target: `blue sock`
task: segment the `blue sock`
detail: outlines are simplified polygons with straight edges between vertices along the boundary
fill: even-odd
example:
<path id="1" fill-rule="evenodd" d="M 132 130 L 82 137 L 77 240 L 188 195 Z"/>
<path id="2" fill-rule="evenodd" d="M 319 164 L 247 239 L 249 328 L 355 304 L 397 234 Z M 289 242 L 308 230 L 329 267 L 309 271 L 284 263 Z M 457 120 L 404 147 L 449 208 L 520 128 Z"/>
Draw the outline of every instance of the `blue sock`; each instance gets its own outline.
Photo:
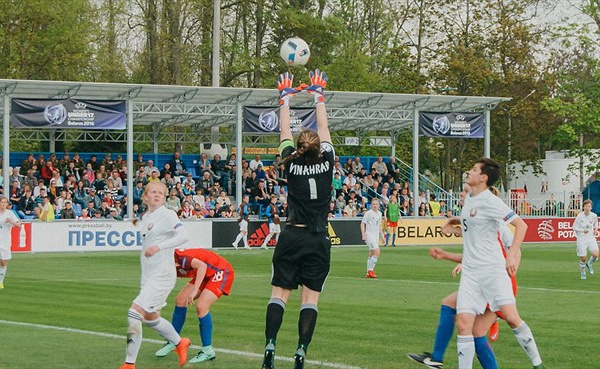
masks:
<path id="1" fill-rule="evenodd" d="M 199 319 L 199 328 L 200 336 L 203 346 L 208 346 L 212 345 L 212 329 L 213 331 L 212 318 L 210 312 L 203 317 Z"/>
<path id="2" fill-rule="evenodd" d="M 385 245 L 388 245 L 390 237 L 390 234 L 388 233 L 386 233 L 385 240 Z"/>
<path id="3" fill-rule="evenodd" d="M 445 305 L 441 306 L 439 321 L 436 333 L 433 352 L 432 353 L 432 358 L 434 361 L 443 362 L 444 355 L 447 348 L 452 337 L 455 323 L 456 310 Z"/>
<path id="4" fill-rule="evenodd" d="M 186 319 L 187 309 L 187 307 L 183 307 L 175 306 L 172 317 L 172 324 L 175 329 L 177 333 L 181 333 L 181 331 Z"/>
<path id="5" fill-rule="evenodd" d="M 395 232 L 392 236 L 392 245 L 395 245 L 396 238 L 396 234 Z"/>
<path id="6" fill-rule="evenodd" d="M 498 369 L 498 366 L 495 355 L 490 345 L 485 336 L 481 337 L 474 337 L 474 341 L 476 354 L 479 361 L 483 369 Z"/>

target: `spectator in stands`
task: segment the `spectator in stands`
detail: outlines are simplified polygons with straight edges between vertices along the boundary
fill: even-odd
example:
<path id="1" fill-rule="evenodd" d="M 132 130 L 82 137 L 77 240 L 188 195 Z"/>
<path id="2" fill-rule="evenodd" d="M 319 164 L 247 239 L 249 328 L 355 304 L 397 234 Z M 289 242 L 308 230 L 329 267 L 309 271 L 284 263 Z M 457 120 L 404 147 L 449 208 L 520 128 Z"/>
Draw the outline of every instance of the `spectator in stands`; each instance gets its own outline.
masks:
<path id="1" fill-rule="evenodd" d="M 204 206 L 205 201 L 206 201 L 205 197 L 202 192 L 197 192 L 196 194 L 192 196 L 192 200 L 191 204 L 195 207 L 196 204 L 200 204 L 200 205 Z"/>
<path id="2" fill-rule="evenodd" d="M 223 182 L 225 174 L 225 163 L 221 158 L 220 154 L 215 154 L 212 159 L 210 163 L 210 167 L 214 174 L 214 179 L 223 185 Z"/>
<path id="3" fill-rule="evenodd" d="M 142 180 L 136 182 L 136 186 L 133 189 L 133 204 L 140 205 L 141 205 L 143 201 L 142 196 L 144 192 L 144 185 Z"/>
<path id="4" fill-rule="evenodd" d="M 409 206 L 409 201 L 406 200 L 401 203 L 399 209 L 401 216 L 408 216 L 411 214 L 411 210 Z"/>
<path id="5" fill-rule="evenodd" d="M 110 178 L 114 186 L 114 187 L 117 191 L 117 195 L 119 195 L 123 194 L 123 182 L 117 169 L 113 169 L 111 173 L 111 174 Z"/>
<path id="6" fill-rule="evenodd" d="M 62 171 L 62 175 L 66 178 L 72 175 L 74 177 L 75 181 L 78 181 L 82 179 L 82 173 L 75 166 L 75 162 L 70 162 L 68 163 L 66 168 Z"/>
<path id="7" fill-rule="evenodd" d="M 70 156 L 68 152 L 66 152 L 63 154 L 63 158 L 59 161 L 57 168 L 61 174 L 67 169 L 69 164 L 71 161 Z"/>
<path id="8" fill-rule="evenodd" d="M 394 156 L 390 156 L 388 163 L 386 164 L 387 168 L 387 172 L 389 176 L 389 177 L 393 178 L 394 181 L 399 181 L 400 179 L 400 169 L 399 165 L 395 162 L 395 158 Z"/>
<path id="9" fill-rule="evenodd" d="M 344 171 L 347 175 L 351 173 L 356 175 L 356 171 L 355 173 L 353 167 L 353 162 L 351 158 L 348 158 L 346 162 L 343 166 Z"/>
<path id="10" fill-rule="evenodd" d="M 185 200 L 181 208 L 178 212 L 178 217 L 181 219 L 191 219 L 196 217 L 196 213 L 194 209 L 191 205 L 189 201 Z"/>
<path id="11" fill-rule="evenodd" d="M 95 188 L 98 195 L 103 196 L 106 188 L 106 182 L 105 178 L 102 173 L 97 173 L 95 181 L 94 181 L 90 187 L 91 188 Z"/>
<path id="12" fill-rule="evenodd" d="M 222 190 L 221 190 L 216 200 L 217 204 L 218 204 L 222 207 L 231 205 L 231 201 L 229 197 L 227 196 L 226 191 Z"/>
<path id="13" fill-rule="evenodd" d="M 89 205 L 89 201 L 93 203 L 93 208 L 98 209 L 101 207 L 102 200 L 98 195 L 97 197 L 96 189 L 92 187 L 89 190 L 88 194 L 84 197 L 84 202 Z M 91 217 L 94 214 L 90 213 Z"/>
<path id="14" fill-rule="evenodd" d="M 185 176 L 188 174 L 186 168 L 185 162 L 181 159 L 180 155 L 181 155 L 179 151 L 175 151 L 171 160 L 168 162 L 170 166 L 170 170 L 172 174 L 174 177 Z"/>
<path id="15" fill-rule="evenodd" d="M 91 166 L 91 168 L 94 172 L 99 170 L 100 169 L 100 165 L 101 163 L 97 160 L 97 156 L 94 154 L 95 155 L 91 155 L 90 159 L 86 164 L 86 168 L 88 168 L 88 164 L 92 165 Z"/>
<path id="16" fill-rule="evenodd" d="M 213 177 L 211 175 L 207 170 L 206 172 L 204 172 L 198 183 L 198 185 L 196 188 L 196 192 L 200 192 L 204 195 L 206 196 L 210 193 L 210 189 L 213 187 L 214 183 Z"/>
<path id="17" fill-rule="evenodd" d="M 43 196 L 43 204 L 39 204 L 40 209 L 41 209 L 39 218 L 41 220 L 39 221 L 50 222 L 55 220 L 55 214 L 54 209 L 49 197 L 47 196 Z"/>
<path id="18" fill-rule="evenodd" d="M 382 156 L 378 156 L 376 161 L 372 164 L 372 169 L 375 169 L 378 175 L 381 176 L 384 182 L 387 178 L 388 172 L 387 167 L 383 160 Z"/>
<path id="19" fill-rule="evenodd" d="M 111 154 L 112 153 L 108 152 L 106 153 L 105 154 L 105 158 L 102 160 L 101 165 L 104 165 L 107 171 L 112 171 L 114 168 L 115 170 L 115 165 L 114 161 L 111 156 Z"/>
<path id="20" fill-rule="evenodd" d="M 37 184 L 33 189 L 33 196 L 37 198 L 38 197 L 41 195 L 41 189 L 43 189 L 47 191 L 47 187 L 42 179 L 40 179 L 37 183 Z"/>
<path id="21" fill-rule="evenodd" d="M 56 170 L 51 161 L 47 161 L 41 168 L 40 174 L 45 183 L 48 185 L 53 176 L 53 172 Z"/>
<path id="22" fill-rule="evenodd" d="M 23 195 L 21 196 L 17 205 L 17 212 L 18 216 L 22 219 L 29 219 L 33 218 L 34 208 L 36 207 L 35 200 L 33 197 L 31 188 L 25 183 L 24 188 Z"/>
<path id="23" fill-rule="evenodd" d="M 367 174 L 366 168 L 362 167 L 356 175 L 357 180 L 363 180 L 367 177 L 368 173 Z"/>
<path id="24" fill-rule="evenodd" d="M 192 196 L 196 194 L 196 192 L 194 188 L 190 183 L 191 182 L 184 182 L 183 186 L 182 187 L 182 192 L 185 197 L 190 196 Z"/>
<path id="25" fill-rule="evenodd" d="M 437 196 L 433 193 L 430 194 L 429 209 L 429 214 L 432 216 L 440 216 L 441 204 L 437 201 L 436 197 Z"/>
<path id="26" fill-rule="evenodd" d="M 163 166 L 163 167 L 160 171 L 159 179 L 160 178 L 162 180 L 167 172 L 171 173 L 171 167 L 169 162 L 166 162 Z"/>
<path id="27" fill-rule="evenodd" d="M 145 171 L 145 167 L 140 167 L 140 168 L 136 173 L 134 180 L 137 182 L 137 181 L 141 181 L 142 182 L 144 186 L 148 183 L 148 176 L 147 176 Z"/>
<path id="28" fill-rule="evenodd" d="M 334 201 L 333 201 L 329 203 L 328 218 L 335 218 L 337 215 L 336 206 Z"/>
<path id="29" fill-rule="evenodd" d="M 268 181 L 266 186 L 266 190 L 269 196 L 273 195 L 277 195 L 276 192 L 275 187 L 275 183 L 271 181 Z"/>
<path id="30" fill-rule="evenodd" d="M 116 209 L 117 213 L 121 219 L 122 220 L 126 215 L 126 210 L 123 206 L 123 201 L 126 201 L 126 198 L 125 198 L 122 200 L 115 199 L 113 208 L 114 207 Z"/>
<path id="31" fill-rule="evenodd" d="M 196 182 L 193 178 L 192 173 L 187 173 L 186 177 L 187 178 L 183 179 L 182 184 L 185 186 L 188 182 L 193 189 L 196 187 Z"/>
<path id="32" fill-rule="evenodd" d="M 256 154 L 254 157 L 254 159 L 249 162 L 249 168 L 253 171 L 255 171 L 258 167 L 259 165 L 262 166 L 264 165 L 260 158 L 260 155 Z"/>
<path id="33" fill-rule="evenodd" d="M 71 161 L 75 163 L 75 169 L 79 171 L 81 173 L 85 167 L 85 164 L 83 160 L 80 156 L 79 153 L 75 152 L 73 157 Z"/>
<path id="34" fill-rule="evenodd" d="M 336 199 L 341 192 L 342 190 L 342 181 L 339 174 L 340 173 L 334 172 L 334 175 L 332 183 L 333 189 L 335 193 L 335 197 Z"/>
<path id="35" fill-rule="evenodd" d="M 349 187 L 347 188 L 354 188 L 355 184 L 357 183 L 355 178 L 352 172 L 348 172 L 347 176 L 346 177 L 343 181 L 343 184 L 345 184 Z M 334 171 L 334 175 L 335 177 L 335 173 Z"/>
<path id="36" fill-rule="evenodd" d="M 262 164 L 258 164 L 257 168 L 254 171 L 255 176 L 254 178 L 254 182 L 256 183 L 261 180 L 266 181 L 267 179 L 266 173 L 263 169 L 263 165 Z"/>
<path id="37" fill-rule="evenodd" d="M 356 216 L 356 215 L 358 212 L 359 208 L 354 199 L 349 199 L 347 204 L 343 211 L 344 212 L 348 214 L 348 216 Z"/>
<path id="38" fill-rule="evenodd" d="M 170 171 L 166 171 L 168 172 L 164 172 L 164 176 L 160 181 L 166 186 L 168 190 L 172 189 L 175 186 L 176 182 L 174 178 L 173 178 Z M 176 183 L 180 183 L 182 182 L 178 182 Z M 192 188 L 191 188 L 192 190 L 194 189 Z"/>
<path id="39" fill-rule="evenodd" d="M 265 181 L 266 180 L 262 179 L 257 182 L 252 191 L 251 198 L 253 201 L 254 213 L 259 214 L 263 207 L 267 206 L 270 201 L 270 197 L 266 190 L 265 185 Z"/>
<path id="40" fill-rule="evenodd" d="M 121 155 L 117 155 L 117 159 L 115 161 L 113 170 L 114 169 L 117 169 L 115 170 L 120 171 L 123 167 L 125 165 L 125 161 L 123 160 Z"/>
<path id="41" fill-rule="evenodd" d="M 418 209 L 418 216 L 422 217 L 427 216 L 427 208 L 428 208 L 426 203 L 421 203 Z"/>
<path id="42" fill-rule="evenodd" d="M 148 177 L 148 182 L 160 182 L 160 173 L 158 169 L 154 169 L 154 171 L 153 169 L 149 178 Z"/>
<path id="43" fill-rule="evenodd" d="M 18 182 L 19 186 L 19 188 L 21 188 L 24 182 L 24 177 L 19 174 L 19 169 L 15 167 L 13 168 L 12 169 L 12 173 L 9 177 L 8 179 L 8 183 L 14 183 L 15 181 Z"/>
<path id="44" fill-rule="evenodd" d="M 26 159 L 22 162 L 19 170 L 21 175 L 25 176 L 27 175 L 29 171 L 36 162 L 33 153 L 30 153 Z"/>
<path id="45" fill-rule="evenodd" d="M 35 170 L 31 169 L 27 171 L 26 175 L 23 180 L 23 184 L 28 184 L 32 190 L 37 184 L 38 182 L 38 180 L 34 175 L 34 171 Z"/>
<path id="46" fill-rule="evenodd" d="M 56 154 L 55 153 L 51 153 L 49 158 L 48 161 L 50 161 L 55 169 L 56 168 L 57 168 L 59 164 L 59 161 Z"/>
<path id="47" fill-rule="evenodd" d="M 378 181 L 374 181 L 372 186 L 371 189 L 373 191 L 369 191 L 368 197 L 371 199 L 381 193 L 380 183 Z"/>
<path id="48" fill-rule="evenodd" d="M 221 208 L 220 213 L 220 217 L 225 218 L 234 218 L 236 217 L 235 212 L 232 205 L 225 205 Z"/>
<path id="49" fill-rule="evenodd" d="M 344 197 L 344 201 L 345 199 L 346 203 L 349 197 L 349 194 L 350 190 L 346 184 L 342 184 L 342 188 L 341 193 Z"/>
<path id="50" fill-rule="evenodd" d="M 208 160 L 206 153 L 202 153 L 197 163 L 197 174 L 200 176 L 204 176 L 204 173 L 208 172 L 213 180 L 215 180 L 215 173 L 211 170 L 210 160 Z"/>
<path id="51" fill-rule="evenodd" d="M 86 164 L 86 168 L 83 173 L 83 178 L 85 186 L 86 187 L 91 187 L 95 180 L 96 179 L 95 172 L 93 169 L 93 165 L 89 162 Z"/>
<path id="52" fill-rule="evenodd" d="M 117 209 L 113 207 L 112 206 L 109 210 L 109 214 L 105 217 L 108 219 L 113 219 L 118 221 L 122 221 L 123 219 L 119 214 Z"/>
<path id="53" fill-rule="evenodd" d="M 145 171 L 147 176 L 150 177 L 153 172 L 155 171 L 159 173 L 160 175 L 160 170 L 155 166 L 153 160 L 148 160 L 144 170 Z"/>
<path id="54" fill-rule="evenodd" d="M 265 170 L 266 174 L 266 175 L 267 184 L 272 184 L 277 187 L 278 187 L 278 172 L 276 167 L 272 166 Z"/>
<path id="55" fill-rule="evenodd" d="M 284 164 L 282 163 L 280 164 L 279 164 L 277 172 L 278 173 L 277 177 L 278 184 L 281 186 L 287 186 L 287 175 L 284 169 Z"/>
<path id="56" fill-rule="evenodd" d="M 352 163 L 352 172 L 356 175 L 357 175 L 362 172 L 360 171 L 364 168 L 366 172 L 366 169 L 361 162 L 360 156 L 359 158 L 357 155 Z"/>
<path id="57" fill-rule="evenodd" d="M 134 163 L 134 169 L 137 168 L 139 169 L 142 165 L 144 167 L 146 166 L 146 162 L 144 161 L 143 156 L 142 154 L 138 154 L 137 158 Z"/>
<path id="58" fill-rule="evenodd" d="M 109 201 L 102 201 L 100 208 L 97 211 L 97 213 L 100 213 L 102 218 L 107 218 L 107 217 L 110 213 L 110 211 L 111 205 Z"/>
<path id="59" fill-rule="evenodd" d="M 177 182 L 172 189 L 176 191 L 176 193 L 180 200 L 181 202 L 185 197 L 185 195 L 183 191 L 183 187 L 181 183 L 182 182 Z"/>
<path id="60" fill-rule="evenodd" d="M 53 180 L 55 184 L 58 189 L 63 189 L 61 188 L 65 187 L 63 179 L 60 174 L 58 170 L 54 170 L 52 174 L 51 183 Z"/>
<path id="61" fill-rule="evenodd" d="M 334 160 L 334 164 L 333 173 L 339 173 L 340 177 L 341 178 L 343 178 L 345 176 L 345 172 L 340 163 L 339 158 L 340 157 L 335 156 Z"/>
<path id="62" fill-rule="evenodd" d="M 8 202 L 10 206 L 8 207 L 9 211 L 13 205 L 16 207 L 22 195 L 21 189 L 18 181 L 13 181 L 10 186 L 8 196 L 7 196 L 9 201 Z"/>
<path id="63" fill-rule="evenodd" d="M 336 198 L 335 203 L 336 208 L 336 212 L 341 215 L 343 211 L 347 204 L 347 203 L 343 194 L 339 194 Z"/>
<path id="64" fill-rule="evenodd" d="M 390 187 L 388 183 L 387 182 L 382 184 L 378 193 L 384 197 L 387 198 L 389 197 L 391 190 L 390 192 Z"/>
<path id="65" fill-rule="evenodd" d="M 106 188 L 104 192 L 105 197 L 106 196 L 110 196 L 110 198 L 114 200 L 119 194 L 118 190 L 114 185 L 112 178 L 108 178 L 106 181 Z"/>
<path id="66" fill-rule="evenodd" d="M 64 190 L 62 190 L 59 195 L 55 200 L 55 202 L 54 202 L 56 206 L 57 214 L 60 214 L 65 206 L 65 202 L 68 201 L 72 201 L 69 199 L 67 199 L 67 192 Z"/>
<path id="67" fill-rule="evenodd" d="M 236 174 L 237 163 L 236 162 L 236 155 L 231 153 L 229 157 L 226 161 L 224 169 L 224 175 L 225 173 L 223 187 L 229 195 L 234 194 L 235 190 Z"/>
<path id="68" fill-rule="evenodd" d="M 94 201 L 91 201 L 87 202 L 87 207 L 81 211 L 83 212 L 83 210 L 87 210 L 86 211 L 86 213 L 91 217 L 89 218 L 93 218 L 95 217 L 95 213 L 98 211 L 99 207 L 97 208 L 95 207 L 95 203 Z"/>
<path id="69" fill-rule="evenodd" d="M 74 210 L 72 207 L 72 201 L 68 200 L 64 202 L 64 208 L 61 210 L 60 215 L 60 219 L 76 219 L 76 215 Z"/>
<path id="70" fill-rule="evenodd" d="M 79 219 L 84 220 L 88 219 L 91 219 L 91 217 L 87 208 L 83 208 L 81 211 L 81 215 L 76 218 Z"/>

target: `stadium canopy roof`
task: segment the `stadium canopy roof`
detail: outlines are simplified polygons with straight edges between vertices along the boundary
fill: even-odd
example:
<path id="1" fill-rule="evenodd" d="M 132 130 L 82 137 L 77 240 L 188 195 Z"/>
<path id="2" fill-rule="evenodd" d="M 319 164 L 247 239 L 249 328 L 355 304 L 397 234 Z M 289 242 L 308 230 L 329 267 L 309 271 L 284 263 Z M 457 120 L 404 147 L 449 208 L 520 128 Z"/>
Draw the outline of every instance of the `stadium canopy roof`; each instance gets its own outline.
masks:
<path id="1" fill-rule="evenodd" d="M 276 107 L 278 103 L 278 93 L 276 89 L 262 89 L 106 83 L 0 79 L 0 94 L 5 102 L 0 107 L 3 118 L 4 173 L 8 171 L 8 162 L 10 137 L 27 140 L 53 139 L 86 141 L 107 140 L 127 142 L 127 166 L 132 169 L 133 159 L 133 142 L 154 141 L 156 152 L 157 142 L 189 142 L 189 134 L 172 135 L 168 140 L 161 139 L 162 128 L 173 126 L 189 125 L 198 130 L 220 127 L 235 127 L 235 142 L 228 141 L 241 148 L 247 135 L 242 135 L 242 106 Z M 417 111 L 470 112 L 485 112 L 485 156 L 489 156 L 489 111 L 511 98 L 443 95 L 424 95 L 366 92 L 328 91 L 325 95 L 330 128 L 335 145 L 344 143 L 344 137 L 334 132 L 344 130 L 356 131 L 359 137 L 373 131 L 388 131 L 392 140 L 398 131 L 412 127 L 414 151 L 413 168 L 418 173 L 418 140 Z M 52 130 L 9 128 L 10 102 L 11 98 L 38 99 L 127 100 L 127 131 L 98 131 L 73 134 L 73 130 L 62 130 L 57 134 Z M 302 94 L 294 99 L 292 106 L 307 107 L 312 106 L 312 98 L 306 94 Z M 134 125 L 150 126 L 154 129 L 151 134 L 132 131 Z M 413 176 L 413 187 L 419 188 L 418 176 Z M 238 183 L 241 183 L 241 171 L 238 171 Z M 237 200 L 242 196 L 238 187 Z M 238 166 L 242 158 L 238 154 Z M 131 184 L 132 176 L 131 172 L 128 179 Z M 393 156 L 394 145 L 390 144 Z M 130 200 L 133 193 L 128 193 Z M 130 192 L 133 186 L 128 186 Z"/>

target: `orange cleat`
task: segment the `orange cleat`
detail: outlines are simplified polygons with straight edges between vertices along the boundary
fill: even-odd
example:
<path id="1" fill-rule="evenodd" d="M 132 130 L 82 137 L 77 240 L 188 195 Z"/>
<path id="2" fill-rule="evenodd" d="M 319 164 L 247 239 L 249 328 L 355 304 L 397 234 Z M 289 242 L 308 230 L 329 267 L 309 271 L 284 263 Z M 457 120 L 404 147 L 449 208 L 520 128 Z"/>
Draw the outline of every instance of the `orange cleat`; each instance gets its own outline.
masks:
<path id="1" fill-rule="evenodd" d="M 496 321 L 490 326 L 489 333 L 489 340 L 493 342 L 497 340 L 499 336 L 499 326 L 498 321 Z"/>
<path id="2" fill-rule="evenodd" d="M 369 270 L 367 273 L 366 278 L 372 278 L 374 279 L 379 277 L 375 274 L 373 270 Z"/>
<path id="3" fill-rule="evenodd" d="M 176 347 L 174 350 L 178 356 L 179 358 L 179 362 L 180 366 L 184 366 L 187 361 L 188 347 L 189 349 L 190 343 L 190 339 L 188 338 L 181 338 L 180 342 Z"/>
<path id="4" fill-rule="evenodd" d="M 124 363 L 119 369 L 135 369 L 135 364 Z"/>

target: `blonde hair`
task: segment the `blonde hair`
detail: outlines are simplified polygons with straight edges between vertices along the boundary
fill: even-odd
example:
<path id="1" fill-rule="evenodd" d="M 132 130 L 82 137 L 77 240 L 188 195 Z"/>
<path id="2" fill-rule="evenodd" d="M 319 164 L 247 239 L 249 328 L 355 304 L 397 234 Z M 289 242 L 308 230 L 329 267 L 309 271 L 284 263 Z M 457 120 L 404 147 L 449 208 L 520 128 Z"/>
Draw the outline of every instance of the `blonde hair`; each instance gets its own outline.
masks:
<path id="1" fill-rule="evenodd" d="M 304 129 L 299 135 L 296 142 L 296 151 L 285 159 L 284 162 L 287 162 L 301 156 L 305 158 L 307 164 L 313 164 L 318 162 L 321 153 L 320 144 L 320 138 L 316 132 L 308 129 Z"/>
<path id="2" fill-rule="evenodd" d="M 146 195 L 147 196 L 150 186 L 156 186 L 160 187 L 163 191 L 163 195 L 164 195 L 166 199 L 167 192 L 167 188 L 165 184 L 159 181 L 151 181 L 146 184 L 142 197 L 143 199 Z"/>

